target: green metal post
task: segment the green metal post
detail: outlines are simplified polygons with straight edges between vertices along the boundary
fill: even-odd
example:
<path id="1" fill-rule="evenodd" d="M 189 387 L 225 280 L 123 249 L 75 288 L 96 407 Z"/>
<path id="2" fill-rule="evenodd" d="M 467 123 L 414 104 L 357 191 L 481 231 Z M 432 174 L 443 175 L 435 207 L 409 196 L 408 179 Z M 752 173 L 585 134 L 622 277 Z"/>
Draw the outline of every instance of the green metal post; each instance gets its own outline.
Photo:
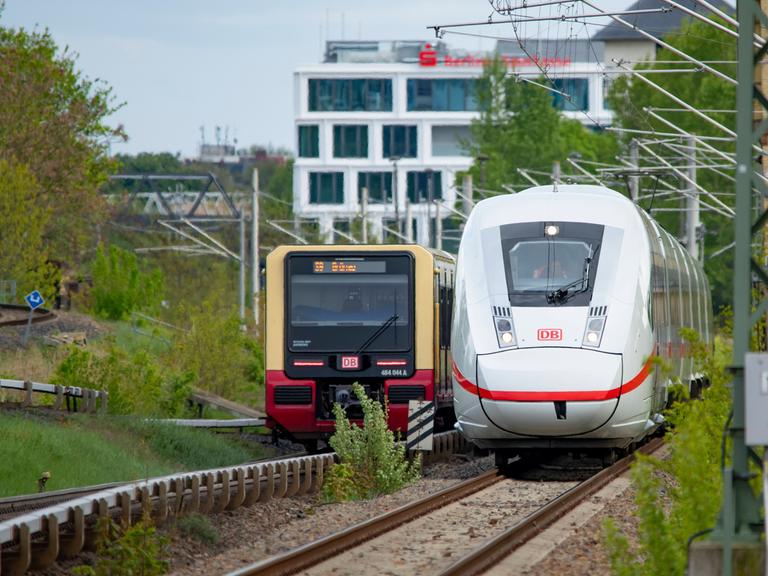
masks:
<path id="1" fill-rule="evenodd" d="M 760 508 L 762 503 L 753 493 L 749 483 L 749 449 L 745 443 L 745 415 L 744 372 L 745 355 L 750 349 L 752 296 L 751 283 L 753 261 L 751 244 L 753 232 L 753 209 L 752 188 L 756 166 L 753 144 L 759 143 L 760 134 L 755 134 L 754 121 L 754 102 L 764 102 L 755 83 L 756 55 L 753 36 L 756 24 L 766 19 L 757 0 L 737 0 L 739 27 L 737 57 L 738 63 L 737 112 L 736 173 L 735 238 L 733 298 L 734 322 L 732 369 L 733 377 L 732 389 L 733 415 L 729 431 L 732 442 L 732 464 L 723 473 L 723 501 L 717 528 L 712 538 L 723 543 L 723 574 L 729 576 L 733 574 L 732 553 L 734 542 L 759 542 Z M 761 123 L 758 132 L 765 130 Z"/>

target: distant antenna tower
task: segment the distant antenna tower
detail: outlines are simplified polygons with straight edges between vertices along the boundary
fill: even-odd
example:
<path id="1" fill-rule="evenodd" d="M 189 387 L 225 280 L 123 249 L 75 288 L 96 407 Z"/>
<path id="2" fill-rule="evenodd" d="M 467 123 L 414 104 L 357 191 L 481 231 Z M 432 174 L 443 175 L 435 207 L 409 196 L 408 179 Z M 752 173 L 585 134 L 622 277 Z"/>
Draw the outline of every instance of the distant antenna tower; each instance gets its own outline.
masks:
<path id="1" fill-rule="evenodd" d="M 203 125 L 202 126 L 201 124 L 200 129 L 202 143 L 203 147 L 206 143 L 205 138 L 205 129 Z"/>
<path id="2" fill-rule="evenodd" d="M 217 125 L 215 127 L 215 133 L 216 145 L 219 146 L 221 145 L 221 127 Z"/>
<path id="3" fill-rule="evenodd" d="M 229 125 L 225 126 L 225 131 L 224 144 L 226 147 L 229 143 Z"/>

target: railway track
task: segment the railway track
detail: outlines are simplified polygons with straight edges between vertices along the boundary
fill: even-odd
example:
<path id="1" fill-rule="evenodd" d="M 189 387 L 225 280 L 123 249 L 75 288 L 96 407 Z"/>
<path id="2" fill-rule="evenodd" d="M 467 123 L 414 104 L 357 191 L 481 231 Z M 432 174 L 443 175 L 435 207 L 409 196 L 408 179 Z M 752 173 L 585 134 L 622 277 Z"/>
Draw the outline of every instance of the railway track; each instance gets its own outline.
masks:
<path id="1" fill-rule="evenodd" d="M 29 307 L 22 305 L 0 304 L 0 327 L 23 326 L 28 322 L 29 314 Z M 33 312 L 32 323 L 35 324 L 53 320 L 57 317 L 50 309 L 39 308 Z"/>
<path id="2" fill-rule="evenodd" d="M 71 488 L 54 491 L 10 497 L 0 498 L 0 522 L 31 512 L 66 503 L 66 502 L 93 494 L 131 484 L 131 482 L 114 482 L 103 484 Z M 300 458 L 307 455 L 305 451 L 272 458 L 264 458 L 251 461 L 245 465 L 250 465 L 262 463 L 277 463 L 294 458 Z"/>
<path id="3" fill-rule="evenodd" d="M 86 544 L 95 538 L 94 526 L 98 518 L 111 517 L 129 523 L 147 512 L 160 524 L 172 516 L 198 512 L 203 514 L 220 512 L 279 498 L 287 498 L 319 490 L 325 474 L 336 458 L 332 452 L 312 455 L 291 455 L 216 469 L 186 472 L 135 482 L 92 486 L 0 500 L 0 511 L 11 518 L 0 518 L 0 574 L 22 574 L 31 569 L 45 569 L 61 557 L 69 558 L 77 556 Z M 434 435 L 435 454 L 433 459 L 463 448 L 466 444 L 454 431 Z"/>
<path id="4" fill-rule="evenodd" d="M 521 547 L 590 496 L 626 472 L 634 457 L 629 456 L 581 482 L 546 483 L 507 478 L 494 470 L 428 497 L 273 558 L 264 560 L 235 572 L 229 576 L 280 576 L 292 574 L 379 574 L 394 570 L 398 573 L 435 574 L 446 576 L 480 574 L 490 569 L 514 550 Z M 661 447 L 662 440 L 657 438 L 639 449 L 647 454 Z M 538 487 L 543 484 L 552 487 L 548 496 Z M 517 473 L 527 465 L 519 461 Z"/>

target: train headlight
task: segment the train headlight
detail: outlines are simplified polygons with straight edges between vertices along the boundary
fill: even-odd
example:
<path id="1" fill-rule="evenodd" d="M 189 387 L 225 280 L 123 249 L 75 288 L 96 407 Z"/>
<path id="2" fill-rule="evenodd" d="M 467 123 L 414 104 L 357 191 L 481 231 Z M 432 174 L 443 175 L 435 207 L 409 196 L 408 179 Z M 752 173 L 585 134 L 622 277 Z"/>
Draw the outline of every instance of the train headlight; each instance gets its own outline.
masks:
<path id="1" fill-rule="evenodd" d="M 499 347 L 506 348 L 516 345 L 516 339 L 511 319 L 505 318 L 496 318 L 494 320 L 497 336 Z"/>
<path id="2" fill-rule="evenodd" d="M 598 347 L 600 344 L 605 323 L 605 318 L 590 318 L 588 321 L 583 340 L 583 345 L 587 346 Z"/>

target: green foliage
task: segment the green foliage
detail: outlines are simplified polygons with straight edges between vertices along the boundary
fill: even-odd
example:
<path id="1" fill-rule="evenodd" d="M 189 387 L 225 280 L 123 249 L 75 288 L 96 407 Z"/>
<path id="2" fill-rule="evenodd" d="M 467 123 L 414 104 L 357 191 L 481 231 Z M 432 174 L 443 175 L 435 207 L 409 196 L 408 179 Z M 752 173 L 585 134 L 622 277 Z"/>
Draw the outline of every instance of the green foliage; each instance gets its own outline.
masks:
<path id="1" fill-rule="evenodd" d="M 220 535 L 217 529 L 213 525 L 208 517 L 195 513 L 180 518 L 175 522 L 176 529 L 184 536 L 198 541 L 210 547 L 216 546 L 220 540 Z"/>
<path id="2" fill-rule="evenodd" d="M 623 128 L 670 132 L 671 128 L 645 113 L 644 108 L 661 108 L 680 107 L 677 103 L 643 81 L 627 75 L 615 78 L 608 98 L 614 113 L 614 124 Z M 680 74 L 663 73 L 646 75 L 655 83 L 699 110 L 731 110 L 735 108 L 735 86 L 705 72 Z M 736 44 L 732 38 L 705 22 L 685 18 L 679 30 L 664 39 L 669 43 L 690 56 L 703 61 L 736 61 Z M 716 258 L 704 260 L 704 264 L 712 290 L 714 306 L 716 310 L 732 301 L 733 250 L 726 250 Z M 705 248 L 707 253 L 713 253 L 733 242 L 733 221 L 710 211 L 702 211 L 702 222 L 706 229 Z M 721 130 L 692 114 L 671 114 L 659 113 L 681 128 L 696 135 L 721 137 L 725 135 Z M 714 192 L 733 191 L 733 182 L 711 170 L 699 170 L 696 181 L 706 189 Z M 686 67 L 690 64 L 669 50 L 661 49 L 656 56 L 657 61 L 668 62 L 637 66 L 638 69 L 679 69 L 684 61 Z M 680 236 L 682 232 L 680 216 L 674 212 L 662 212 L 654 215 L 671 234 Z M 684 208 L 684 199 L 678 197 L 674 199 L 654 198 L 653 206 L 659 208 Z M 735 115 L 723 112 L 706 112 L 709 116 L 731 129 L 735 129 Z M 664 190 L 652 177 L 642 177 L 640 182 L 641 188 Z M 736 75 L 735 64 L 714 64 L 713 67 L 732 77 Z M 735 153 L 734 145 L 726 142 L 716 142 L 715 147 L 725 153 Z M 733 199 L 722 195 L 721 200 L 732 205 Z M 677 179 L 668 182 L 679 188 Z M 628 143 L 632 135 L 626 135 L 624 144 Z"/>
<path id="3" fill-rule="evenodd" d="M 105 425 L 97 430 L 87 428 L 92 419 L 82 425 L 76 420 L 69 420 L 59 423 L 18 415 L 5 414 L 0 420 L 0 436 L 4 439 L 0 444 L 0 462 L 9 463 L 6 469 L 14 472 L 0 474 L 0 497 L 4 497 L 37 492 L 37 480 L 45 470 L 53 475 L 47 484 L 47 490 L 53 490 L 118 481 L 134 481 L 150 476 L 157 476 L 174 472 L 174 467 L 160 459 L 133 438 L 118 436 Z"/>
<path id="4" fill-rule="evenodd" d="M 169 566 L 169 540 L 158 533 L 149 516 L 145 515 L 141 521 L 132 526 L 120 526 L 110 519 L 101 519 L 97 527 L 99 536 L 96 560 L 94 566 L 82 566 L 74 569 L 73 573 L 79 576 L 114 576 L 123 575 L 160 576 L 167 573 Z"/>
<path id="5" fill-rule="evenodd" d="M 188 330 L 179 334 L 172 349 L 170 361 L 181 370 L 186 370 L 193 375 L 192 385 L 227 398 L 245 403 L 254 403 L 257 399 L 257 394 L 263 375 L 263 353 L 261 344 L 250 337 L 241 330 L 239 319 L 234 314 L 216 310 L 210 302 L 206 302 L 200 308 L 186 311 Z"/>
<path id="6" fill-rule="evenodd" d="M 158 302 L 163 291 L 163 275 L 158 269 L 148 274 L 139 270 L 137 259 L 134 253 L 112 245 L 107 252 L 100 245 L 91 268 L 94 286 L 92 290 L 93 308 L 97 316 L 113 320 L 125 319 L 132 311 L 148 307 Z"/>
<path id="7" fill-rule="evenodd" d="M 0 280 L 15 280 L 17 284 L 17 294 L 23 295 L 34 289 L 40 289 L 48 301 L 53 295 L 55 271 L 48 261 L 48 249 L 43 240 L 43 233 L 50 219 L 50 210 L 36 201 L 39 191 L 39 183 L 26 165 L 16 164 L 3 159 L 0 163 L 0 246 L 8 249 L 0 250 Z"/>
<path id="8" fill-rule="evenodd" d="M 112 128 L 104 120 L 116 109 L 110 89 L 103 82 L 89 80 L 76 69 L 76 53 L 58 49 L 49 31 L 0 28 L 0 157 L 19 164 L 24 162 L 37 182 L 37 189 L 24 202 L 35 202 L 43 213 L 57 215 L 44 221 L 43 238 L 52 260 L 71 263 L 79 261 L 97 234 L 96 225 L 106 217 L 106 205 L 98 192 L 99 186 L 113 170 L 114 164 L 109 155 L 109 142 L 124 137 L 122 127 Z M 4 215 L 0 213 L 0 230 L 6 226 Z"/>
<path id="9" fill-rule="evenodd" d="M 5 415 L 0 419 L 0 462 L 11 462 L 14 474 L 0 474 L 0 497 L 37 492 L 37 480 L 45 470 L 53 475 L 47 485 L 47 490 L 53 490 L 118 481 L 136 481 L 149 477 L 164 475 L 183 470 L 196 470 L 239 464 L 264 456 L 261 447 L 229 436 L 203 430 L 144 420 L 138 417 L 121 417 L 85 415 L 72 415 L 65 419 L 54 421 L 29 416 Z"/>
<path id="10" fill-rule="evenodd" d="M 689 342 L 698 369 L 709 375 L 711 387 L 704 390 L 701 400 L 674 403 L 666 414 L 669 430 L 667 441 L 671 456 L 665 460 L 640 455 L 633 466 L 632 478 L 636 493 L 638 524 L 637 551 L 631 551 L 626 537 L 611 522 L 606 525 L 606 540 L 614 574 L 622 576 L 659 576 L 684 574 L 687 558 L 687 541 L 695 532 L 713 527 L 720 505 L 721 481 L 721 457 L 722 435 L 730 407 L 729 377 L 726 370 L 731 354 L 724 342 L 718 338 L 714 352 L 710 351 L 693 330 L 683 329 L 680 334 Z"/>
<path id="11" fill-rule="evenodd" d="M 140 349 L 130 354 L 123 351 L 110 344 L 103 355 L 97 355 L 87 350 L 71 346 L 68 354 L 57 367 L 51 383 L 69 386 L 107 390 L 109 394 L 108 409 L 111 414 L 138 414 L 148 416 L 176 417 L 184 413 L 186 399 L 191 391 L 190 384 L 192 380 L 192 373 L 175 373 L 161 366 L 156 359 L 144 350 Z"/>
<path id="12" fill-rule="evenodd" d="M 343 408 L 338 404 L 334 404 L 334 413 L 336 420 L 336 430 L 329 443 L 339 456 L 340 464 L 334 465 L 324 483 L 323 490 L 324 497 L 330 501 L 364 499 L 381 494 L 391 493 L 420 478 L 420 460 L 409 462 L 403 445 L 396 443 L 394 433 L 388 428 L 387 421 L 388 409 L 366 395 L 363 387 L 355 382 L 353 392 L 360 401 L 364 416 L 363 428 L 350 423 Z"/>
<path id="13" fill-rule="evenodd" d="M 476 96 L 481 113 L 479 119 L 472 121 L 471 130 L 474 141 L 467 146 L 475 158 L 481 156 L 488 158 L 482 163 L 476 161 L 470 170 L 476 182 L 483 187 L 501 190 L 501 185 L 511 183 L 518 179 L 517 168 L 551 172 L 554 161 L 564 162 L 570 154 L 577 153 L 587 160 L 604 160 L 614 156 L 618 148 L 611 133 L 596 133 L 587 129 L 578 121 L 565 118 L 561 112 L 554 108 L 551 93 L 539 86 L 520 81 L 509 75 L 505 64 L 497 58 L 486 65 L 482 77 L 477 81 Z"/>
<path id="14" fill-rule="evenodd" d="M 203 429 L 190 428 L 167 423 L 148 421 L 135 418 L 121 418 L 114 421 L 122 426 L 135 438 L 146 445 L 151 451 L 164 461 L 174 463 L 178 468 L 197 470 L 239 464 L 263 456 L 260 447 L 235 439 L 231 439 Z"/>

